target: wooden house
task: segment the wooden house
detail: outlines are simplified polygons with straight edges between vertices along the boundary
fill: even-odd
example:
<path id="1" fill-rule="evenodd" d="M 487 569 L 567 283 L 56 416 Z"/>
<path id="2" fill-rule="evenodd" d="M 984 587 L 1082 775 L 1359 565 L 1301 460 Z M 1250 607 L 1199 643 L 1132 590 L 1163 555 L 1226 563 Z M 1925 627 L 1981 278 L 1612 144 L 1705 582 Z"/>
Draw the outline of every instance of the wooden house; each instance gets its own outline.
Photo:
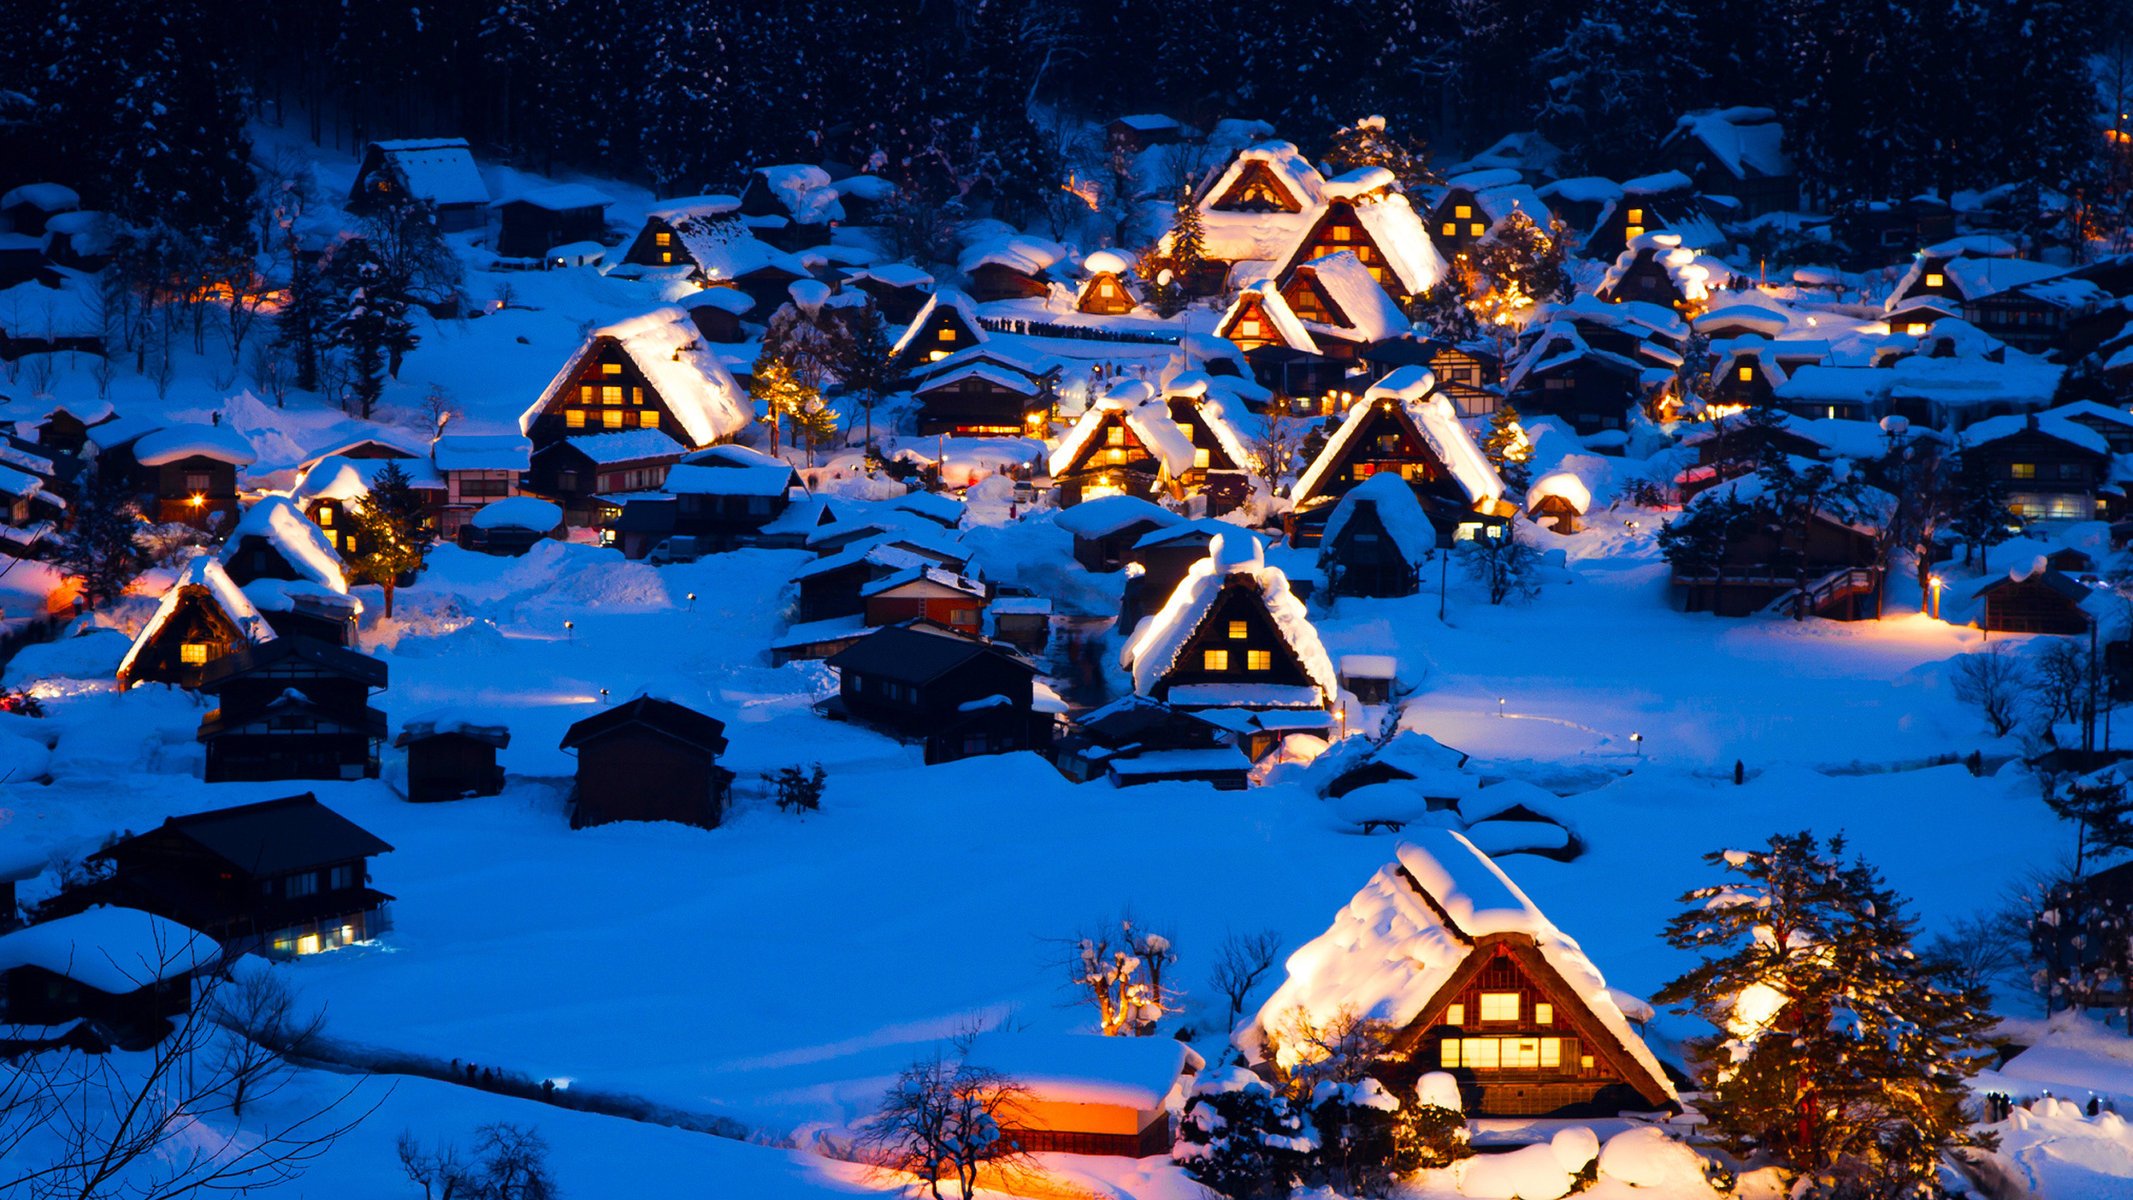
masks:
<path id="1" fill-rule="evenodd" d="M 365 555 L 371 550 L 358 521 L 358 505 L 369 496 L 372 483 L 388 464 L 396 464 L 407 477 L 409 487 L 422 499 L 425 527 L 434 531 L 447 496 L 445 481 L 428 458 L 348 457 L 339 454 L 323 457 L 308 465 L 289 496 L 345 562 Z"/>
<path id="2" fill-rule="evenodd" d="M 987 336 L 969 296 L 955 289 L 941 289 L 933 294 L 892 347 L 892 357 L 899 366 L 908 370 L 939 361 L 984 342 Z"/>
<path id="3" fill-rule="evenodd" d="M 1662 1068 L 1582 948 L 1553 924 L 1496 864 L 1458 832 L 1418 830 L 1335 917 L 1333 927 L 1288 958 L 1288 973 L 1238 1041 L 1254 1060 L 1273 1055 L 1292 1066 L 1306 1041 L 1293 1034 L 1295 1021 L 1325 1022 L 1341 1011 L 1385 1022 L 1395 1031 L 1379 1077 L 1393 1091 L 1411 1090 L 1421 1075 L 1442 1070 L 1456 1078 L 1468 1117 L 1586 1117 L 1681 1112 L 1681 1103 Z"/>
<path id="4" fill-rule="evenodd" d="M 1478 788 L 1478 779 L 1464 771 L 1471 756 L 1418 731 L 1402 729 L 1382 745 L 1363 745 L 1352 751 L 1340 751 L 1351 757 L 1333 763 L 1333 777 L 1324 789 L 1328 798 L 1340 798 L 1363 788 L 1391 783 L 1422 793 L 1430 810 L 1457 809 L 1459 800 Z"/>
<path id="5" fill-rule="evenodd" d="M 2108 441 L 2093 429 L 2049 412 L 1994 417 L 1973 423 L 1963 431 L 1961 454 L 1970 462 L 1983 464 L 1999 479 L 2008 507 L 2029 521 L 2082 521 L 2105 516 L 2102 491 L 2111 471 L 2112 461 Z"/>
<path id="6" fill-rule="evenodd" d="M 1053 522 L 1073 536 L 1073 558 L 1087 571 L 1102 573 L 1121 570 L 1127 565 L 1130 550 L 1142 537 L 1152 532 L 1182 524 L 1183 518 L 1140 497 L 1123 494 L 1096 497 L 1058 512 Z"/>
<path id="7" fill-rule="evenodd" d="M 544 540 L 563 538 L 567 532 L 562 508 L 553 502 L 527 495 L 496 501 L 475 512 L 459 530 L 456 541 L 461 548 L 498 557 L 520 557 Z"/>
<path id="8" fill-rule="evenodd" d="M 870 264 L 853 270 L 846 276 L 846 287 L 864 293 L 878 308 L 884 320 L 894 325 L 909 326 L 930 301 L 936 281 L 931 274 L 910 263 Z"/>
<path id="9" fill-rule="evenodd" d="M 426 203 L 433 209 L 439 229 L 448 232 L 482 229 L 490 196 L 466 141 L 460 138 L 431 138 L 371 142 L 366 146 L 351 189 L 348 206 L 355 213 L 374 211 L 405 198 Z"/>
<path id="10" fill-rule="evenodd" d="M 610 197 L 585 184 L 562 184 L 534 189 L 510 198 L 493 202 L 489 207 L 496 213 L 499 227 L 493 246 L 501 258 L 546 260 L 554 249 L 574 243 L 600 242 L 606 231 L 606 210 L 613 202 Z"/>
<path id="11" fill-rule="evenodd" d="M 1672 377 L 1671 372 L 1648 365 L 1631 356 L 1592 345 L 1574 325 L 1550 323 L 1522 356 L 1505 381 L 1505 393 L 1522 415 L 1558 417 L 1581 435 L 1626 429 L 1634 413 L 1644 410 Z"/>
<path id="12" fill-rule="evenodd" d="M 1385 597 L 1408 596 L 1417 590 L 1422 566 L 1434 555 L 1438 537 L 1410 486 L 1396 474 L 1387 473 L 1367 478 L 1340 498 L 1326 522 L 1319 549 L 1320 572 L 1330 594 Z"/>
<path id="13" fill-rule="evenodd" d="M 1130 380 L 1114 386 L 1087 409 L 1051 452 L 1048 467 L 1060 503 L 1067 507 L 1098 496 L 1120 494 L 1147 498 L 1160 494 L 1179 495 L 1183 480 L 1194 467 L 1196 452 L 1189 435 L 1171 417 L 1168 405 L 1156 398 L 1153 387 L 1144 381 Z"/>
<path id="14" fill-rule="evenodd" d="M 1129 695 L 1076 716 L 1050 749 L 1054 764 L 1067 779 L 1079 783 L 1106 780 L 1120 787 L 1167 781 L 1201 782 L 1220 790 L 1242 790 L 1248 786 L 1253 761 L 1238 744 L 1237 734 L 1203 715 L 1136 695 Z"/>
<path id="15" fill-rule="evenodd" d="M 0 222 L 4 222 L 8 231 L 29 238 L 37 238 L 46 233 L 52 219 L 62 214 L 78 211 L 82 202 L 75 189 L 54 182 L 37 182 L 13 187 L 0 196 Z"/>
<path id="16" fill-rule="evenodd" d="M 1681 235 L 1689 246 L 1723 246 L 1730 242 L 1705 208 L 1688 176 L 1678 171 L 1670 170 L 1622 182 L 1620 196 L 1605 207 L 1585 242 L 1584 253 L 1589 258 L 1610 261 L 1617 259 L 1639 236 L 1656 231 L 1668 231 Z"/>
<path id="17" fill-rule="evenodd" d="M 2094 620 L 2086 606 L 2097 593 L 2073 577 L 2040 561 L 1988 582 L 1975 591 L 1974 624 L 1988 632 L 2061 635 L 2066 636 L 2086 634 Z"/>
<path id="18" fill-rule="evenodd" d="M 825 704 L 830 715 L 860 720 L 924 743 L 924 760 L 930 764 L 979 755 L 1043 748 L 1050 740 L 1050 719 L 1033 711 L 1035 666 L 1011 651 L 983 639 L 922 621 L 878 628 L 825 660 L 839 675 L 839 692 Z"/>
<path id="19" fill-rule="evenodd" d="M 747 235 L 738 217 L 740 198 L 726 195 L 709 195 L 657 201 L 647 212 L 645 224 L 631 240 L 618 261 L 625 265 L 655 268 L 686 268 L 692 277 L 702 278 L 706 267 L 694 250 L 702 242 Z"/>
<path id="20" fill-rule="evenodd" d="M 192 1006 L 194 977 L 212 970 L 222 959 L 222 948 L 205 933 L 138 909 L 108 906 L 89 909 L 0 934 L 0 1059 L 16 1051 L 65 1046 L 97 1053 L 112 1048 L 139 1051 L 157 1044 Z"/>
<path id="21" fill-rule="evenodd" d="M 1208 557 L 1193 567 L 1155 616 L 1139 625 L 1121 656 L 1121 664 L 1132 674 L 1134 693 L 1184 708 L 1325 709 L 1337 699 L 1338 685 L 1333 666 L 1283 572 L 1265 564 L 1259 539 L 1241 532 L 1212 539 Z"/>
<path id="22" fill-rule="evenodd" d="M 1503 520 L 1503 482 L 1461 422 L 1450 401 L 1437 391 L 1434 376 L 1424 368 L 1408 367 L 1384 377 L 1353 405 L 1291 491 L 1301 526 L 1308 527 L 1330 515 L 1330 505 L 1365 480 L 1379 474 L 1394 474 L 1406 481 L 1440 530 L 1474 529 Z"/>
<path id="23" fill-rule="evenodd" d="M 458 532 L 480 508 L 499 500 L 518 496 L 531 463 L 532 443 L 524 437 L 446 434 L 436 439 L 431 450 L 432 465 L 444 484 L 442 502 L 437 519 L 437 532 L 446 539 L 456 539 Z"/>
<path id="24" fill-rule="evenodd" d="M 1083 263 L 1084 278 L 1077 290 L 1074 308 L 1077 312 L 1107 316 L 1122 316 L 1135 311 L 1143 302 L 1141 282 L 1134 276 L 1135 263 L 1132 255 L 1121 251 L 1099 250 L 1087 255 Z"/>
<path id="25" fill-rule="evenodd" d="M 260 579 L 245 585 L 243 591 L 278 637 L 302 637 L 341 647 L 354 648 L 358 642 L 358 626 L 364 606 L 358 597 L 307 581 Z"/>
<path id="26" fill-rule="evenodd" d="M 520 429 L 538 451 L 570 437 L 630 430 L 655 430 L 688 449 L 733 437 L 754 422 L 754 405 L 714 353 L 709 350 L 686 311 L 670 306 L 596 330 L 520 417 Z"/>
<path id="27" fill-rule="evenodd" d="M 269 623 L 213 556 L 204 555 L 189 559 L 119 664 L 117 678 L 121 688 L 145 682 L 171 683 L 188 689 L 197 688 L 207 667 L 247 645 L 271 640 L 277 635 Z"/>
<path id="28" fill-rule="evenodd" d="M 1768 611 L 1789 614 L 1801 608 L 1802 557 L 1807 585 L 1804 607 L 1809 614 L 1842 621 L 1878 618 L 1884 575 L 1877 546 L 1877 518 L 1864 515 L 1847 518 L 1819 510 L 1803 522 L 1804 533 L 1792 532 L 1780 540 L 1766 521 L 1747 522 L 1730 533 L 1711 561 L 1691 569 L 1675 568 L 1672 578 L 1687 611 L 1737 617 Z M 1765 503 L 1758 480 L 1753 476 L 1728 482 L 1701 492 L 1685 506 L 1691 508 L 1728 495 L 1751 504 Z"/>
<path id="29" fill-rule="evenodd" d="M 393 848 L 306 794 L 166 819 L 159 827 L 107 847 L 91 860 L 110 863 L 109 879 L 89 886 L 81 899 L 130 905 L 197 929 L 219 940 L 225 949 L 281 957 L 305 956 L 373 939 L 385 930 L 389 896 L 371 887 L 369 860 Z"/>
<path id="30" fill-rule="evenodd" d="M 433 714 L 408 721 L 393 744 L 407 753 L 407 798 L 412 802 L 435 802 L 498 794 L 503 788 L 504 772 L 497 762 L 497 751 L 509 745 L 509 729 L 502 724 L 478 723 L 449 714 Z"/>
<path id="31" fill-rule="evenodd" d="M 668 700 L 643 695 L 572 724 L 560 746 L 577 754 L 576 788 L 570 817 L 573 829 L 621 821 L 670 821 L 712 829 L 720 823 L 730 795 L 733 773 L 718 763 L 728 745 L 722 721 Z"/>
<path id="32" fill-rule="evenodd" d="M 995 642 L 1010 646 L 1026 655 L 1042 655 L 1047 648 L 1054 607 L 1050 598 L 1023 594 L 996 595 L 988 606 L 991 628 L 987 633 Z"/>
<path id="33" fill-rule="evenodd" d="M 145 433 L 124 449 L 133 464 L 135 484 L 154 520 L 164 523 L 179 522 L 212 529 L 226 524 L 238 516 L 238 471 L 257 459 L 248 441 L 234 429 L 222 424 L 180 424 Z"/>
<path id="34" fill-rule="evenodd" d="M 1636 300 L 1694 313 L 1702 309 L 1716 290 L 1731 287 L 1733 280 L 1731 268 L 1684 245 L 1680 233 L 1652 231 L 1636 236 L 1613 262 L 1594 292 L 1605 303 Z"/>
<path id="35" fill-rule="evenodd" d="M 1687 176 L 1701 193 L 1734 197 L 1739 203 L 1739 217 L 1753 219 L 1772 212 L 1797 210 L 1803 201 L 1799 176 L 1784 145 L 1784 132 L 1775 112 L 1768 108 L 1732 107 L 1687 113 L 1661 142 L 1658 151 L 1667 165 Z"/>
<path id="36" fill-rule="evenodd" d="M 115 409 L 108 401 L 90 404 L 56 405 L 37 426 L 36 439 L 39 446 L 64 454 L 81 457 L 90 453 L 91 431 L 116 419 Z"/>
<path id="37" fill-rule="evenodd" d="M 894 625 L 917 618 L 969 635 L 983 634 L 990 589 L 981 581 L 941 566 L 917 565 L 895 572 L 859 588 L 868 627 Z"/>
<path id="38" fill-rule="evenodd" d="M 1105 125 L 1106 144 L 1116 153 L 1137 154 L 1152 147 L 1175 144 L 1186 139 L 1188 131 L 1177 119 L 1164 114 L 1150 113 L 1146 114 L 1131 114 L 1114 119 Z"/>
<path id="39" fill-rule="evenodd" d="M 1241 507 L 1250 497 L 1252 480 L 1260 466 L 1260 457 L 1248 442 L 1242 423 L 1249 418 L 1242 400 L 1201 372 L 1186 372 L 1174 378 L 1162 394 L 1174 423 L 1184 430 L 1194 449 L 1193 465 L 1180 480 L 1187 489 L 1199 493 L 1206 516 L 1219 515 Z"/>
<path id="40" fill-rule="evenodd" d="M 1355 360 L 1365 346 L 1396 336 L 1411 327 L 1399 306 L 1373 279 L 1364 264 L 1350 251 L 1342 251 L 1298 263 L 1275 285 L 1264 283 L 1242 290 L 1217 325 L 1217 335 L 1227 338 L 1247 352 L 1275 345 L 1343 361 Z"/>
<path id="41" fill-rule="evenodd" d="M 695 538 L 706 548 L 724 550 L 748 544 L 791 506 L 795 494 L 801 492 L 798 474 L 789 465 L 774 462 L 762 465 L 724 465 L 713 462 L 683 462 L 670 469 L 662 493 L 673 498 L 670 533 Z M 625 507 L 625 517 L 640 506 L 634 499 Z"/>
<path id="42" fill-rule="evenodd" d="M 1240 527 L 1220 520 L 1202 519 L 1165 525 L 1145 532 L 1126 546 L 1122 560 L 1128 569 L 1116 629 L 1130 633 L 1143 617 L 1161 609 L 1195 565 L 1206 559 L 1215 536 L 1234 535 Z"/>
<path id="43" fill-rule="evenodd" d="M 204 672 L 198 689 L 217 696 L 219 704 L 202 718 L 196 738 L 206 747 L 205 778 L 208 783 L 286 780 L 347 780 L 377 777 L 386 727 L 385 714 L 368 704 L 370 692 L 386 687 L 388 670 L 384 661 L 356 651 L 302 637 L 278 637 L 270 641 L 250 643 L 213 662 Z"/>
<path id="44" fill-rule="evenodd" d="M 826 621 L 834 618 L 863 616 L 868 608 L 863 591 L 871 584 L 914 569 L 932 566 L 957 575 L 968 575 L 968 552 L 952 542 L 911 533 L 882 530 L 850 545 L 844 546 L 805 565 L 793 577 L 798 603 L 797 619 L 802 623 Z"/>
<path id="45" fill-rule="evenodd" d="M 563 510 L 565 525 L 590 528 L 602 524 L 602 518 L 619 510 L 620 502 L 608 498 L 659 489 L 688 448 L 661 429 L 642 428 L 564 437 L 533 452 L 529 480 L 531 490 L 556 502 Z"/>
<path id="46" fill-rule="evenodd" d="M 344 594 L 348 587 L 341 557 L 326 533 L 311 521 L 291 497 L 269 494 L 250 506 L 227 536 L 219 556 L 230 578 L 242 587 L 262 578 L 311 583 Z"/>
<path id="47" fill-rule="evenodd" d="M 1002 1114 L 1002 1132 L 1025 1152 L 1142 1158 L 1168 1155 L 1174 1138 L 1170 1111 L 1180 1107 L 1204 1061 L 1188 1046 L 1173 1039 L 1044 1034 L 993 1031 L 973 1038 L 964 1061 L 1004 1078 L 1019 1091 Z"/>
<path id="48" fill-rule="evenodd" d="M 977 301 L 986 302 L 1020 299 L 1043 299 L 1051 293 L 1052 273 L 1065 258 L 1065 249 L 1060 244 L 1022 234 L 1010 234 L 978 240 L 963 250 L 958 259 L 958 270 L 968 279 L 970 295 Z"/>
<path id="49" fill-rule="evenodd" d="M 1308 235 L 1325 208 L 1324 178 L 1292 143 L 1270 140 L 1243 148 L 1206 174 L 1194 189 L 1194 202 L 1201 214 L 1204 268 L 1183 282 L 1188 289 L 1205 295 L 1222 291 L 1225 281 L 1233 285 L 1276 274 L 1300 241 Z"/>
<path id="50" fill-rule="evenodd" d="M 1354 255 L 1364 272 L 1396 306 L 1403 306 L 1437 286 L 1447 275 L 1447 264 L 1406 197 L 1394 190 L 1390 173 L 1382 168 L 1367 168 L 1362 172 L 1327 181 L 1322 189 L 1328 200 L 1322 212 L 1289 254 L 1277 276 L 1285 281 L 1303 264 L 1341 254 Z"/>
<path id="51" fill-rule="evenodd" d="M 1023 437 L 1041 434 L 1055 402 L 1055 373 L 1037 375 L 980 354 L 930 373 L 912 389 L 919 406 L 917 428 L 919 435 Z"/>
<path id="52" fill-rule="evenodd" d="M 846 218 L 841 196 L 826 170 L 812 164 L 786 164 L 753 168 L 739 196 L 739 211 L 746 225 L 762 240 L 789 252 L 829 243 L 832 229 Z"/>
<path id="53" fill-rule="evenodd" d="M 1564 535 L 1578 532 L 1593 501 L 1591 488 L 1583 476 L 1572 470 L 1556 470 L 1534 480 L 1527 490 L 1525 504 L 1528 517 L 1537 526 Z"/>
<path id="54" fill-rule="evenodd" d="M 1459 346 L 1405 333 L 1364 346 L 1358 354 L 1372 376 L 1379 378 L 1401 368 L 1412 366 L 1426 367 L 1436 379 L 1439 388 L 1463 419 L 1492 416 L 1501 403 L 1502 362 L 1495 356 L 1475 346 Z"/>
<path id="55" fill-rule="evenodd" d="M 705 341 L 714 344 L 729 345 L 746 341 L 748 334 L 745 318 L 756 309 L 756 299 L 738 287 L 708 287 L 682 298 L 676 303 L 687 312 L 698 333 Z"/>
<path id="56" fill-rule="evenodd" d="M 1522 214 L 1543 230 L 1549 227 L 1551 212 L 1542 196 L 1525 182 L 1523 174 L 1514 168 L 1495 166 L 1458 174 L 1447 181 L 1444 193 L 1430 209 L 1425 228 L 1439 253 L 1448 258 L 1472 254 L 1476 245 L 1494 232 L 1515 213 Z"/>

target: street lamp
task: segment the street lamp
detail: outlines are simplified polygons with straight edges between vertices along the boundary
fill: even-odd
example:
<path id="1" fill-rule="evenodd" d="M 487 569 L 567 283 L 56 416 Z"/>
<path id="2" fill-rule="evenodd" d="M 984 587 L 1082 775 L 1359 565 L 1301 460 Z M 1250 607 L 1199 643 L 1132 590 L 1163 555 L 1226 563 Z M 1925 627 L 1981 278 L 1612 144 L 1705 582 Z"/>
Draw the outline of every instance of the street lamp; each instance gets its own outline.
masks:
<path id="1" fill-rule="evenodd" d="M 697 594 L 692 591 L 686 594 L 686 598 L 690 612 L 693 611 L 693 606 L 697 598 Z"/>
<path id="2" fill-rule="evenodd" d="M 574 621 L 567 620 L 562 624 L 566 631 L 566 638 L 574 644 Z"/>
<path id="3" fill-rule="evenodd" d="M 1642 754 L 1642 749 L 1643 735 L 1639 732 L 1634 732 L 1630 735 L 1630 739 L 1636 748 L 1637 757 L 1641 758 Z"/>
<path id="4" fill-rule="evenodd" d="M 1505 717 L 1505 706 L 1507 702 L 1506 698 L 1499 697 L 1497 702 L 1499 707 L 1499 718 L 1502 719 Z"/>
<path id="5" fill-rule="evenodd" d="M 1945 584 L 1944 578 L 1936 573 L 1929 576 L 1930 597 L 1931 605 L 1931 616 L 1936 620 L 1941 619 L 1941 607 L 1942 595 Z"/>
<path id="6" fill-rule="evenodd" d="M 609 689 L 603 687 L 598 690 L 600 701 L 603 706 L 607 704 L 609 700 Z"/>

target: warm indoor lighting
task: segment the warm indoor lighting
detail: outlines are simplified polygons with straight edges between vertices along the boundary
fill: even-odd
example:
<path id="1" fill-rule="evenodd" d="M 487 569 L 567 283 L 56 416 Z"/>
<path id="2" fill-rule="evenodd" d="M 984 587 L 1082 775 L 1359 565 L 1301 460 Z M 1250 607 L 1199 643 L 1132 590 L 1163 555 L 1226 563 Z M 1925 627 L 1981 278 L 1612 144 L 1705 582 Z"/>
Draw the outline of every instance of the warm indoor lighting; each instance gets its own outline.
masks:
<path id="1" fill-rule="evenodd" d="M 202 506 L 204 502 L 204 496 L 198 493 L 191 495 L 188 501 L 189 505 L 196 508 Z"/>

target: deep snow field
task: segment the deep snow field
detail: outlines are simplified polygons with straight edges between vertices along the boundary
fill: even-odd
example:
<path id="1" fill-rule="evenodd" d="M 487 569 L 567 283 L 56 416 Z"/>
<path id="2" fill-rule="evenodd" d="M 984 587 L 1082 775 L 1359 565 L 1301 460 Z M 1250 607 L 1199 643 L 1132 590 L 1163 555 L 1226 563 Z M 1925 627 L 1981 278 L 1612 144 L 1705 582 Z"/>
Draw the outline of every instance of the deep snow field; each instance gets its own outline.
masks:
<path id="1" fill-rule="evenodd" d="M 323 801 L 396 847 L 372 863 L 376 885 L 394 896 L 391 931 L 374 943 L 276 966 L 328 1012 L 328 1032 L 345 1053 L 468 1062 L 661 1107 L 679 1124 L 736 1121 L 764 1145 L 541 1105 L 413 1077 L 376 1076 L 362 1088 L 379 1110 L 285 1195 L 330 1199 L 413 1194 L 391 1153 L 398 1132 L 465 1140 L 479 1123 L 510 1119 L 542 1129 L 566 1195 L 822 1196 L 872 1187 L 850 1166 L 782 1148 L 860 1117 L 897 1069 L 973 1023 L 1065 1032 L 1089 1025 L 1063 988 L 1059 940 L 1126 909 L 1172 932 L 1189 994 L 1179 1017 L 1212 1061 L 1226 1036 L 1205 972 L 1225 932 L 1275 929 L 1290 949 L 1312 936 L 1392 852 L 1397 834 L 1358 835 L 1297 777 L 1239 794 L 1193 785 L 1073 786 L 1031 754 L 921 767 L 917 751 L 812 712 L 835 683 L 820 664 L 766 665 L 803 553 L 753 550 L 657 569 L 589 545 L 549 543 L 518 561 L 440 549 L 388 621 L 370 587 L 362 643 L 390 666 L 390 724 L 445 707 L 489 714 L 512 727 L 502 796 L 419 808 L 398 798 L 393 750 L 383 780 L 311 786 Z M 1732 621 L 1674 611 L 1653 534 L 1661 515 L 1622 509 L 1570 538 L 1534 535 L 1562 553 L 1536 600 L 1495 607 L 1454 569 L 1442 623 L 1434 584 L 1412 599 L 1311 606 L 1329 652 L 1395 654 L 1411 696 L 1399 721 L 1473 755 L 1470 772 L 1540 785 L 1587 852 L 1570 864 L 1517 854 L 1501 864 L 1621 989 L 1646 996 L 1688 965 L 1657 936 L 1683 890 L 1707 880 L 1700 855 L 1783 831 L 1841 832 L 1909 898 L 1927 933 L 2003 899 L 2072 846 L 2004 744 L 1950 694 L 1945 664 L 1979 635 L 1921 617 L 1899 584 L 1882 623 Z M 47 720 L 0 716 L 0 772 L 46 759 L 50 782 L 0 785 L 0 841 L 69 859 L 166 816 L 287 795 L 310 785 L 199 783 L 198 700 L 154 685 L 121 696 L 109 684 L 127 637 L 111 630 L 27 649 L 0 678 L 46 697 Z M 562 272 L 468 276 L 477 303 L 508 282 L 520 307 L 466 321 L 429 322 L 380 416 L 408 423 L 433 384 L 465 410 L 455 432 L 516 432 L 516 418 L 589 328 L 660 303 L 655 286 Z M 721 829 L 626 824 L 572 832 L 561 807 L 573 761 L 556 747 L 564 729 L 603 703 L 649 689 L 725 720 L 741 799 Z M 109 394 L 120 412 L 196 420 L 216 411 L 259 443 L 263 483 L 357 428 L 314 396 L 260 401 L 226 364 L 194 363 L 162 397 L 148 381 L 121 372 Z M 2044 1114 L 2007 1139 L 2045 1196 L 2104 1197 L 2133 1189 L 2133 1136 L 2064 1114 Z M 981 570 L 1101 616 L 1118 583 L 1081 574 L 1043 511 L 1012 527 L 968 530 Z M 2133 1107 L 2133 1057 L 2121 1032 L 2062 1025 L 2053 1052 L 2000 1086 L 2108 1091 Z M 1197 1191 L 1167 1166 L 1078 1163 L 1093 1193 L 1181 1200 Z M 822 811 L 805 819 L 777 812 L 755 781 L 759 771 L 820 761 L 830 773 Z M 56 380 L 54 399 L 91 399 L 97 387 L 81 365 Z M 96 620 L 130 632 L 153 603 L 144 595 Z M 304 1072 L 290 1102 L 346 1084 L 330 1072 Z M 650 198 L 606 185 L 626 226 Z M 321 163 L 324 194 L 344 194 L 349 163 Z M 1927 764 L 1979 750 L 1988 770 Z M 1275 549 L 1273 561 L 1306 575 L 1309 561 Z M 2002 1007 L 2027 1016 L 2031 1000 L 2002 993 Z M 1690 1032 L 1660 1019 L 1654 1043 Z"/>

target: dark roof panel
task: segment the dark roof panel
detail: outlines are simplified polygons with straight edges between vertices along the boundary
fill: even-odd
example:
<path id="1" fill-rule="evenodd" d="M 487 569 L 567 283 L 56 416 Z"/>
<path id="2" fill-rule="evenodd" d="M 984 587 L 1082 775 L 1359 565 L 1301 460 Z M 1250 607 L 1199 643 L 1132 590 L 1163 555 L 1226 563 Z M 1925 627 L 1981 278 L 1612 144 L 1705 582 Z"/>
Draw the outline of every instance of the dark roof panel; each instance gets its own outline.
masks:
<path id="1" fill-rule="evenodd" d="M 256 875 L 277 874 L 390 852 L 393 847 L 320 803 L 313 794 L 307 794 L 167 819 L 157 833 L 182 837 L 236 867 Z"/>
<path id="2" fill-rule="evenodd" d="M 714 755 L 723 753 L 727 745 L 723 722 L 671 701 L 645 695 L 641 695 L 625 703 L 579 721 L 566 731 L 560 748 L 571 749 L 628 726 L 643 726 L 688 744 L 708 750 Z"/>

